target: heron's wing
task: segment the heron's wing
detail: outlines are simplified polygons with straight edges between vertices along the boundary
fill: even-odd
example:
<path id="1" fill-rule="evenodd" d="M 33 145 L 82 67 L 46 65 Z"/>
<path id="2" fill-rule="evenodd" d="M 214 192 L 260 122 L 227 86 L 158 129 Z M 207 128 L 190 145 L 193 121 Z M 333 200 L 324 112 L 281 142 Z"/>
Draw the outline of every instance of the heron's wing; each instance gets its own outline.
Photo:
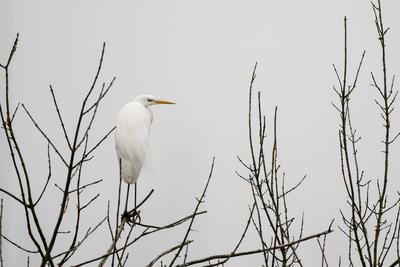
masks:
<path id="1" fill-rule="evenodd" d="M 138 178 L 141 170 L 144 163 L 149 140 L 151 121 L 151 112 L 146 108 L 137 103 L 131 103 L 124 107 L 118 116 L 115 140 L 117 154 L 121 162 L 122 177 L 126 183 L 134 183 Z"/>

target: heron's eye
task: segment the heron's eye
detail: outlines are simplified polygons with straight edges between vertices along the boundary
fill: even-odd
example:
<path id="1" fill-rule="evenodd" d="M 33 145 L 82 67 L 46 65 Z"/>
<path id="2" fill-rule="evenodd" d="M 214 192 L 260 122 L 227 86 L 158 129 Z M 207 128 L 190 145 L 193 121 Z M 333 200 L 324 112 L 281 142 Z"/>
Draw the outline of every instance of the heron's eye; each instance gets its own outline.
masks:
<path id="1" fill-rule="evenodd" d="M 147 99 L 148 102 L 152 102 L 152 99 L 148 98 L 150 99 Z"/>

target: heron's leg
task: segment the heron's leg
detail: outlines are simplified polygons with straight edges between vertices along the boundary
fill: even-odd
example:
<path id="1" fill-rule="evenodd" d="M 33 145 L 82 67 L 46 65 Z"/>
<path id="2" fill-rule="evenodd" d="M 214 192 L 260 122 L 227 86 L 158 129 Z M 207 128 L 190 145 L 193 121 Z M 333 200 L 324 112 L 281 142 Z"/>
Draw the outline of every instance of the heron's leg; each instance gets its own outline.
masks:
<path id="1" fill-rule="evenodd" d="M 127 213 L 128 201 L 129 195 L 130 183 L 129 185 L 128 183 L 127 188 L 126 200 L 124 213 Z"/>
<path id="2" fill-rule="evenodd" d="M 134 207 L 136 210 L 137 204 L 137 182 L 135 182 L 135 190 L 134 203 Z"/>
<path id="3" fill-rule="evenodd" d="M 134 208 L 132 214 L 132 220 L 131 222 L 135 224 L 138 223 L 140 223 L 141 219 L 140 216 L 140 212 L 136 209 L 138 208 L 137 205 L 137 182 L 135 182 L 135 186 L 134 203 Z"/>

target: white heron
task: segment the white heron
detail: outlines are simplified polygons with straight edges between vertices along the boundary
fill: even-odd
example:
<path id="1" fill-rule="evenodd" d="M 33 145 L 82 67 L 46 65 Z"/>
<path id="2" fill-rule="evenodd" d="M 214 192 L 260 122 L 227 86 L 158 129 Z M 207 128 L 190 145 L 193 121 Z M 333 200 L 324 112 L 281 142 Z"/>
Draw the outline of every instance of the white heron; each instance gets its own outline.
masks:
<path id="1" fill-rule="evenodd" d="M 149 107 L 158 104 L 175 104 L 174 102 L 165 100 L 158 99 L 151 95 L 140 95 L 135 98 L 134 101 L 127 104 L 121 109 L 118 115 L 115 134 L 115 146 L 120 166 L 121 175 L 124 182 L 128 183 L 125 207 L 125 214 L 127 211 L 127 207 L 130 185 L 134 183 L 135 185 L 135 209 L 136 207 L 136 183 L 139 177 L 142 167 L 144 163 L 148 146 L 151 128 L 151 124 L 153 120 L 153 115 Z"/>

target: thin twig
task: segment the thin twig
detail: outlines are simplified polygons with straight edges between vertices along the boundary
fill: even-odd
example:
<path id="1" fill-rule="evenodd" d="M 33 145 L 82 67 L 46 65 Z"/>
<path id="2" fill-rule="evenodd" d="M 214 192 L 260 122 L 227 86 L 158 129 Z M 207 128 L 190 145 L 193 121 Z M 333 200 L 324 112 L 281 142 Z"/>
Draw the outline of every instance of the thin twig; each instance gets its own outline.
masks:
<path id="1" fill-rule="evenodd" d="M 145 266 L 149 267 L 153 266 L 159 259 L 168 254 L 180 248 L 181 246 L 181 244 L 174 246 L 163 252 L 156 257 L 148 264 Z M 189 244 L 193 242 L 193 240 L 187 240 L 186 242 L 185 240 L 184 246 L 188 246 Z"/>
<path id="2" fill-rule="evenodd" d="M 15 242 L 6 237 L 5 235 L 1 234 L 2 239 L 3 238 L 10 243 L 19 249 L 25 252 L 33 254 L 39 253 L 39 251 L 35 250 L 33 250 L 27 249 L 23 247 Z"/>
<path id="3" fill-rule="evenodd" d="M 68 167 L 68 165 L 66 161 L 63 157 L 60 151 L 54 144 L 50 139 L 47 134 L 43 131 L 27 109 L 23 103 L 22 106 L 22 107 L 34 125 L 37 129 L 47 141 L 51 146 L 57 154 L 64 164 L 64 165 Z"/>
<path id="4" fill-rule="evenodd" d="M 56 98 L 53 90 L 52 85 L 49 85 L 50 90 L 52 97 L 53 102 L 56 109 L 56 112 L 58 116 L 64 135 L 65 138 L 67 143 L 70 150 L 72 149 L 70 141 L 67 133 L 66 130 L 62 117 L 60 112 Z"/>
<path id="5" fill-rule="evenodd" d="M 211 179 L 214 167 L 215 157 L 213 157 L 211 167 L 207 181 L 200 198 L 197 199 L 197 204 L 194 210 L 193 215 L 191 219 L 188 227 L 183 239 L 179 248 L 169 265 L 169 267 L 172 267 L 178 257 L 179 257 L 180 253 L 185 245 L 193 224 L 196 217 L 195 214 L 197 214 L 199 208 L 201 203 L 202 203 L 208 188 L 209 183 Z"/>

